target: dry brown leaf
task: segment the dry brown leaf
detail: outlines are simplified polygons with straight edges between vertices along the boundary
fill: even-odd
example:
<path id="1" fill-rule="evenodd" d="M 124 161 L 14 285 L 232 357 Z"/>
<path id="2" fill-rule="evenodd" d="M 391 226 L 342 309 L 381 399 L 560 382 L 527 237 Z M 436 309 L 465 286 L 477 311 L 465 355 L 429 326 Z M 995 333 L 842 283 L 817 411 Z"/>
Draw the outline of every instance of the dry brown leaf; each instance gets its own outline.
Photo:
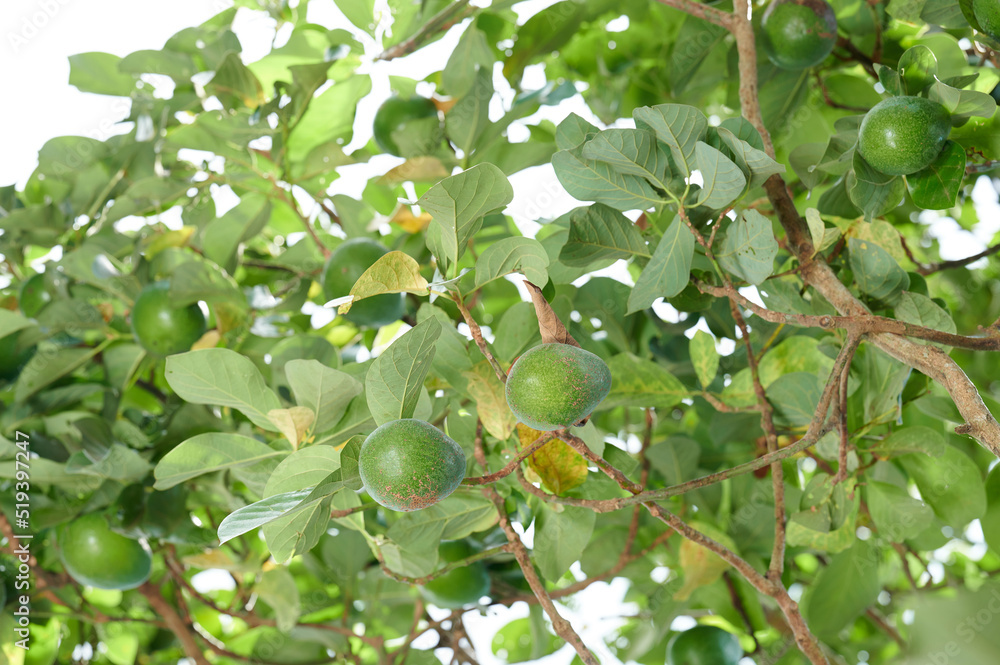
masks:
<path id="1" fill-rule="evenodd" d="M 560 343 L 580 347 L 579 343 L 572 337 L 542 294 L 542 289 L 525 279 L 524 283 L 527 287 L 531 295 L 536 314 L 543 343 Z"/>
<path id="2" fill-rule="evenodd" d="M 679 554 L 679 564 L 684 576 L 682 588 L 675 593 L 673 599 L 680 601 L 686 601 L 696 589 L 716 582 L 728 568 L 728 564 L 716 554 L 691 540 L 684 539 L 681 544 Z M 716 528 L 706 524 L 694 522 L 690 525 L 707 536 L 731 549 L 735 550 L 735 546 L 731 538 L 723 532 Z"/>
<path id="3" fill-rule="evenodd" d="M 569 490 L 580 485 L 586 480 L 588 469 L 586 461 L 563 440 L 553 439 L 544 445 L 527 459 L 529 469 L 536 474 L 544 486 L 555 494 L 560 495 Z M 531 428 L 519 422 L 516 427 L 522 451 L 544 433 Z"/>

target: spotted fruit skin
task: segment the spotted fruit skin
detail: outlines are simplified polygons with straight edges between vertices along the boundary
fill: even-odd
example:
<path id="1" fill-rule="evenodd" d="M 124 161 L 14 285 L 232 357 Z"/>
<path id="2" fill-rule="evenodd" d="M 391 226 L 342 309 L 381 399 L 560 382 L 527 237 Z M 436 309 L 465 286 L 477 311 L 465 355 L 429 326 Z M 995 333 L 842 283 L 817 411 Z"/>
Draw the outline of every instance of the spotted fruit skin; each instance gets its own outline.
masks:
<path id="1" fill-rule="evenodd" d="M 391 510 L 409 512 L 426 508 L 449 496 L 461 483 L 465 476 L 466 464 L 465 454 L 457 443 L 431 424 L 417 419 L 403 419 L 388 422 L 375 429 L 362 444 L 359 455 L 359 471 L 364 487 L 374 501 Z"/>
<path id="2" fill-rule="evenodd" d="M 778 0 L 771 3 L 764 12 L 761 24 L 761 39 L 764 50 L 771 62 L 782 69 L 799 70 L 815 66 L 824 60 L 831 53 L 837 39 L 837 23 L 833 8 L 824 0 Z"/>
<path id="3" fill-rule="evenodd" d="M 884 100 L 875 106 L 866 114 L 859 128 L 858 149 L 861 155 L 873 168 L 887 175 L 909 175 L 928 167 L 940 154 L 951 131 L 950 113 L 940 104 L 922 97 L 908 96 L 896 96 Z"/>
<path id="4" fill-rule="evenodd" d="M 606 363 L 598 356 L 581 348 L 563 344 L 552 343 L 539 345 L 522 354 L 511 368 L 506 385 L 506 397 L 508 405 L 519 421 L 536 430 L 550 431 L 570 426 L 589 415 L 608 394 L 611 386 L 611 373 Z"/>
<path id="5" fill-rule="evenodd" d="M 1000 40 L 1000 4 L 995 0 L 972 0 L 972 7 L 973 13 L 983 32 L 995 40 Z"/>

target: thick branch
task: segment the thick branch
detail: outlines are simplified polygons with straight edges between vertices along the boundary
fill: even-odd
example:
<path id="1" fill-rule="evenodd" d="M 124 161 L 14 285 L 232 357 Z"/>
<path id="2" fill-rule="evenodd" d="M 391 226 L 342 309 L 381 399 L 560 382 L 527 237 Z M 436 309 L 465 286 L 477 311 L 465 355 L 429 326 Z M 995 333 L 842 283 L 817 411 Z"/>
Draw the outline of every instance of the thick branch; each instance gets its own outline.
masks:
<path id="1" fill-rule="evenodd" d="M 411 37 L 385 50 L 382 54 L 378 56 L 378 60 L 387 61 L 410 54 L 424 45 L 430 38 L 439 33 L 443 32 L 473 13 L 479 10 L 474 7 L 468 7 L 470 0 L 457 0 L 447 6 L 432 18 Z"/>

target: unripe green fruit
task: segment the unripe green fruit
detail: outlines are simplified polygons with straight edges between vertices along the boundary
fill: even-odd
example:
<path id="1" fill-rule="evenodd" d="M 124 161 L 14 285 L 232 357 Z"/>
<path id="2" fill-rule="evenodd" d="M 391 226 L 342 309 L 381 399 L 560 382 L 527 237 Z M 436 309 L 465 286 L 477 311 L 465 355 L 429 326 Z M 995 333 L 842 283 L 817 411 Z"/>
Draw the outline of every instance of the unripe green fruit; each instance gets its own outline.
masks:
<path id="1" fill-rule="evenodd" d="M 461 483 L 465 476 L 466 458 L 461 447 L 437 428 L 424 421 L 413 419 L 402 419 L 385 423 L 373 431 L 366 439 L 359 452 L 359 473 L 364 487 L 373 500 L 385 507 L 397 511 L 408 512 L 426 508 L 449 496 Z"/>
<path id="2" fill-rule="evenodd" d="M 761 23 L 761 39 L 764 50 L 771 62 L 784 69 L 797 70 L 808 68 L 819 64 L 831 53 L 837 39 L 837 24 L 833 8 L 824 0 L 775 0 L 765 10 Z"/>
<path id="3" fill-rule="evenodd" d="M 511 368 L 506 385 L 506 399 L 509 407 L 519 421 L 536 430 L 550 431 L 570 426 L 587 416 L 609 393 L 611 385 L 611 373 L 606 363 L 598 356 L 581 348 L 564 344 L 542 344 L 531 349 L 520 356 Z"/>
<path id="4" fill-rule="evenodd" d="M 158 281 L 144 287 L 134 304 L 131 314 L 131 324 L 132 330 L 139 344 L 150 353 L 164 356 L 186 351 L 206 333 L 206 319 L 198 304 L 194 303 L 181 307 L 176 307 L 170 297 L 170 285 L 168 281 Z"/>
<path id="5" fill-rule="evenodd" d="M 373 135 L 378 146 L 387 153 L 397 156 L 407 157 L 430 154 L 437 148 L 442 138 L 439 122 L 415 122 L 432 118 L 438 121 L 438 109 L 432 100 L 418 96 L 406 98 L 394 96 L 386 100 L 379 108 L 375 115 L 373 123 Z M 412 137 L 412 145 L 417 147 L 416 154 L 405 154 L 392 134 L 401 132 L 415 131 L 419 134 Z"/>
<path id="6" fill-rule="evenodd" d="M 322 280 L 325 297 L 329 300 L 348 295 L 353 286 L 365 271 L 388 251 L 386 247 L 376 241 L 366 238 L 353 238 L 345 241 L 332 252 L 325 265 Z M 391 293 L 369 297 L 353 303 L 345 318 L 359 326 L 376 328 L 384 326 L 399 320 L 405 312 L 404 295 Z"/>
<path id="7" fill-rule="evenodd" d="M 35 353 L 36 347 L 34 346 L 18 351 L 19 332 L 15 332 L 0 338 L 0 381 L 12 381 L 17 378 L 20 372 L 29 361 Z"/>
<path id="8" fill-rule="evenodd" d="M 53 299 L 52 294 L 47 291 L 45 286 L 44 273 L 37 273 L 26 280 L 21 286 L 19 293 L 19 306 L 22 312 L 29 317 L 34 317 Z"/>
<path id="9" fill-rule="evenodd" d="M 723 629 L 712 626 L 700 625 L 676 635 L 670 640 L 667 650 L 667 665 L 737 665 L 744 653 L 736 637 Z"/>
<path id="10" fill-rule="evenodd" d="M 456 609 L 476 603 L 484 596 L 488 595 L 490 590 L 490 580 L 485 564 L 481 561 L 477 561 L 435 578 L 420 588 L 422 595 L 436 606 L 448 609 Z M 440 559 L 444 562 L 448 563 L 465 558 L 474 553 L 471 547 L 463 540 L 441 543 L 439 550 Z"/>
<path id="11" fill-rule="evenodd" d="M 140 543 L 113 532 L 100 514 L 88 514 L 64 524 L 59 531 L 57 538 L 60 559 L 70 576 L 81 584 L 103 589 L 122 590 L 131 589 L 139 586 L 148 579 L 151 571 L 151 555 Z"/>
<path id="12" fill-rule="evenodd" d="M 931 164 L 940 154 L 951 131 L 950 114 L 942 105 L 922 97 L 905 96 L 888 98 L 875 106 L 866 114 L 860 126 L 857 147 L 862 157 L 874 168 L 887 175 L 908 175 L 921 170 Z"/>
<path id="13" fill-rule="evenodd" d="M 975 18 L 984 33 L 995 40 L 1000 40 L 1000 4 L 995 0 L 972 0 L 972 10 Z"/>

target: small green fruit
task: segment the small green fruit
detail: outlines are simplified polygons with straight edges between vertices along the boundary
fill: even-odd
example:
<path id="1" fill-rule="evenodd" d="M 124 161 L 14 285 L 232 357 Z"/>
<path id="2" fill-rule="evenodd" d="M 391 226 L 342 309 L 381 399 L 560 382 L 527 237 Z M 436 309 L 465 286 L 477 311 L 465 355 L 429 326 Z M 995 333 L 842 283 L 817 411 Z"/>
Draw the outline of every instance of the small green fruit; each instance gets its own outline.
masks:
<path id="1" fill-rule="evenodd" d="M 737 638 L 729 632 L 713 626 L 700 625 L 676 635 L 670 640 L 667 650 L 667 665 L 737 665 L 744 654 Z"/>
<path id="2" fill-rule="evenodd" d="M 797 70 L 808 68 L 819 64 L 831 53 L 837 39 L 837 23 L 833 9 L 825 0 L 776 0 L 769 5 L 764 13 L 761 24 L 761 37 L 764 50 L 771 62 L 782 69 Z"/>
<path id="3" fill-rule="evenodd" d="M 124 590 L 138 587 L 149 578 L 151 570 L 151 555 L 140 543 L 113 532 L 100 514 L 88 514 L 64 524 L 58 533 L 57 540 L 60 559 L 70 576 L 81 584 L 103 589 Z"/>
<path id="4" fill-rule="evenodd" d="M 26 317 L 35 317 L 53 298 L 52 294 L 46 289 L 44 273 L 37 273 L 26 280 L 22 285 L 19 292 L 19 305 L 22 312 Z"/>
<path id="5" fill-rule="evenodd" d="M 887 175 L 908 175 L 921 170 L 931 164 L 940 154 L 951 131 L 950 114 L 942 105 L 922 97 L 908 96 L 898 96 L 886 99 L 874 106 L 866 115 L 860 125 L 857 148 L 862 156 L 873 168 Z"/>
<path id="6" fill-rule="evenodd" d="M 359 452 L 359 472 L 364 487 L 373 500 L 385 507 L 397 511 L 408 512 L 426 508 L 449 496 L 461 483 L 465 476 L 466 459 L 461 447 L 437 428 L 424 421 L 413 419 L 402 419 L 385 423 L 373 431 L 366 439 Z"/>
<path id="7" fill-rule="evenodd" d="M 485 564 L 480 560 L 458 568 L 430 581 L 421 588 L 422 595 L 433 604 L 441 608 L 456 609 L 476 603 L 484 596 L 488 595 L 490 590 L 490 580 Z M 474 553 L 471 547 L 463 541 L 443 542 L 439 548 L 439 556 L 442 561 L 448 563 L 465 558 Z"/>
<path id="8" fill-rule="evenodd" d="M 20 336 L 19 332 L 15 332 L 0 338 L 0 381 L 12 381 L 17 378 L 23 368 L 30 360 L 34 354 L 36 349 L 34 345 L 20 350 L 18 341 Z"/>
<path id="9" fill-rule="evenodd" d="M 165 356 L 186 351 L 206 333 L 206 319 L 198 304 L 194 303 L 181 307 L 176 307 L 170 297 L 170 285 L 168 281 L 158 281 L 143 288 L 135 302 L 131 315 L 132 330 L 139 344 L 150 353 L 161 356 Z"/>
<path id="10" fill-rule="evenodd" d="M 432 100 L 418 96 L 406 98 L 392 96 L 381 105 L 375 115 L 373 125 L 373 135 L 378 146 L 387 153 L 397 156 L 408 157 L 431 154 L 441 142 L 442 136 L 437 108 Z M 408 133 L 407 139 L 408 146 L 401 147 L 393 134 L 398 136 L 404 132 Z"/>
<path id="11" fill-rule="evenodd" d="M 520 356 L 511 368 L 506 385 L 506 398 L 508 405 L 519 421 L 536 430 L 550 431 L 570 426 L 587 416 L 609 393 L 611 385 L 611 374 L 607 365 L 600 357 L 579 347 L 555 343 L 536 346 Z"/>
<path id="12" fill-rule="evenodd" d="M 376 241 L 366 238 L 353 238 L 345 241 L 332 252 L 326 263 L 322 277 L 324 296 L 329 300 L 348 295 L 355 283 L 372 264 L 388 252 L 387 248 Z M 353 303 L 345 318 L 359 326 L 376 328 L 384 326 L 399 320 L 405 312 L 404 294 L 389 293 L 370 297 Z"/>

